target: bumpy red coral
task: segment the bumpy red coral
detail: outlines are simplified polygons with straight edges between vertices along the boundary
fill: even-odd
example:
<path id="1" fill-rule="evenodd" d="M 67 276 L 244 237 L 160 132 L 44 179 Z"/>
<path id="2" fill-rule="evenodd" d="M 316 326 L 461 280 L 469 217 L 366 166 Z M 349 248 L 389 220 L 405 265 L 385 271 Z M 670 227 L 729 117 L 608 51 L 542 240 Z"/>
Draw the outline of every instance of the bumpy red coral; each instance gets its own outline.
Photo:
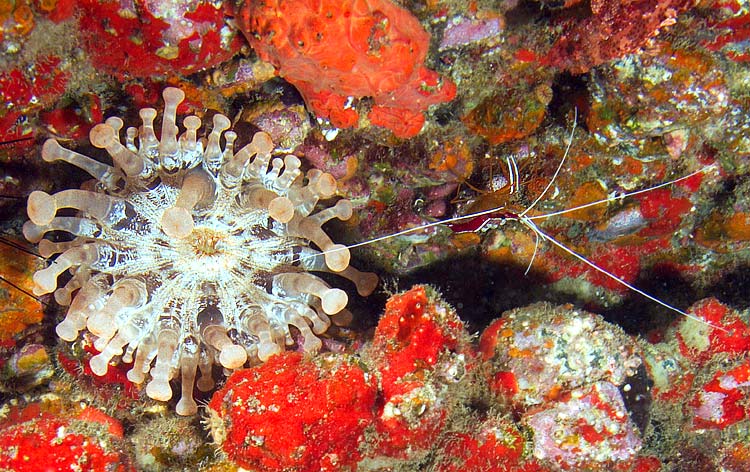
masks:
<path id="1" fill-rule="evenodd" d="M 733 357 L 741 355 L 750 351 L 750 326 L 741 319 L 736 312 L 714 298 L 709 298 L 700 301 L 692 306 L 688 311 L 707 323 L 703 323 L 689 318 L 682 318 L 673 333 L 677 339 L 680 351 L 683 355 L 698 366 L 702 366 L 717 354 Z M 716 330 L 712 326 L 722 328 Z"/>
<path id="2" fill-rule="evenodd" d="M 228 380 L 224 388 L 214 395 L 209 405 L 211 431 L 215 440 L 233 461 L 244 467 L 262 471 L 343 471 L 352 469 L 360 457 L 358 448 L 363 440 L 364 429 L 373 421 L 376 387 L 374 381 L 350 358 L 343 356 L 320 356 L 314 362 L 297 353 L 286 352 L 271 357 L 264 365 L 235 372 Z"/>
<path id="3" fill-rule="evenodd" d="M 57 413 L 46 411 L 40 404 L 33 404 L 23 409 L 13 411 L 0 423 L 0 469 L 18 472 L 65 471 L 97 472 L 101 471 L 126 472 L 135 470 L 129 465 L 128 457 L 118 448 L 117 443 L 122 437 L 123 431 L 120 423 L 98 410 L 88 407 L 75 414 Z"/>
<path id="4" fill-rule="evenodd" d="M 457 314 L 433 293 L 429 294 L 424 286 L 417 286 L 409 291 L 388 300 L 385 313 L 377 326 L 373 342 L 372 353 L 375 368 L 380 378 L 383 401 L 376 426 L 380 436 L 378 440 L 379 452 L 387 456 L 404 457 L 407 451 L 414 455 L 429 449 L 436 435 L 441 432 L 452 406 L 450 386 L 457 383 L 472 366 L 474 357 L 467 333 Z"/>
<path id="5" fill-rule="evenodd" d="M 650 0 L 643 1 L 633 0 L 610 1 L 602 0 L 592 0 L 591 5 L 591 15 L 583 20 L 573 15 L 563 24 L 564 33 L 553 46 L 545 60 L 552 65 L 577 73 L 583 73 L 596 66 L 636 51 L 645 45 L 646 41 L 658 35 L 661 29 L 675 22 L 676 15 L 685 11 L 693 4 L 687 0 L 672 0 L 668 1 Z"/>
<path id="6" fill-rule="evenodd" d="M 369 114 L 370 123 L 390 129 L 398 137 L 409 137 L 418 134 L 424 122 L 423 112 L 431 105 L 453 100 L 456 92 L 455 84 L 423 66 L 429 45 L 429 35 L 408 11 L 385 0 L 312 1 L 308 0 L 287 1 L 271 0 L 264 2 L 245 2 L 240 11 L 240 27 L 262 59 L 271 62 L 277 67 L 279 74 L 299 89 L 311 109 L 319 116 L 330 119 L 334 125 L 343 128 L 357 126 L 359 117 L 354 100 L 371 96 L 374 104 Z"/>
<path id="7" fill-rule="evenodd" d="M 433 470 L 440 472 L 541 472 L 548 469 L 542 468 L 536 461 L 524 459 L 525 445 L 525 440 L 517 426 L 507 419 L 497 418 L 490 418 L 477 425 L 470 425 L 471 431 L 462 432 L 458 431 L 446 434 L 438 445 L 440 453 Z"/>
<path id="8" fill-rule="evenodd" d="M 30 63 L 11 68 L 0 72 L 0 141 L 26 140 L 29 145 L 33 144 L 33 137 L 32 128 L 28 125 L 30 116 L 53 103 L 64 93 L 69 79 L 69 74 L 64 69 L 68 66 L 57 56 L 40 56 Z"/>
<path id="9" fill-rule="evenodd" d="M 79 5 L 81 16 L 80 27 L 83 44 L 95 66 L 115 75 L 119 78 L 140 77 L 193 73 L 219 64 L 231 58 L 240 48 L 241 42 L 235 31 L 225 23 L 225 16 L 231 14 L 228 2 L 191 1 L 181 0 L 174 2 L 152 2 L 137 0 L 126 4 L 109 0 L 80 0 Z"/>

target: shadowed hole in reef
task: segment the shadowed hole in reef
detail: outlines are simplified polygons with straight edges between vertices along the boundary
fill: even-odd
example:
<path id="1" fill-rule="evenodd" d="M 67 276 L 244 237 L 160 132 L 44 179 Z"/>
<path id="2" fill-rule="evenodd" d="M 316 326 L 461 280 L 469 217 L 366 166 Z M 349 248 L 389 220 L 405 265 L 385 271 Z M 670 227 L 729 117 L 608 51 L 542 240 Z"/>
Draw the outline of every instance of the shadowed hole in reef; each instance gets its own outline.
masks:
<path id="1" fill-rule="evenodd" d="M 558 304 L 568 303 L 603 316 L 605 320 L 620 326 L 630 334 L 645 334 L 652 329 L 665 326 L 672 322 L 678 315 L 635 293 L 624 293 L 622 302 L 609 307 L 598 306 L 581 299 L 574 294 L 556 291 L 550 284 L 550 280 L 543 273 L 532 271 L 524 275 L 525 266 L 515 265 L 502 265 L 482 259 L 476 250 L 467 254 L 432 264 L 398 279 L 398 290 L 406 290 L 415 284 L 429 284 L 439 289 L 446 301 L 457 309 L 460 317 L 467 323 L 470 331 L 475 332 L 480 331 L 505 311 L 542 301 Z M 685 280 L 676 273 L 661 270 L 652 272 L 645 272 L 634 282 L 635 286 L 668 303 L 685 309 L 699 297 Z"/>
<path id="2" fill-rule="evenodd" d="M 621 304 L 597 311 L 608 321 L 620 325 L 628 334 L 643 335 L 654 329 L 665 328 L 676 319 L 681 316 L 635 293 L 625 293 Z M 643 271 L 633 283 L 633 285 L 656 298 L 682 310 L 687 310 L 693 303 L 702 298 L 682 275 L 675 269 L 664 267 L 658 267 L 653 270 Z"/>
<path id="3" fill-rule="evenodd" d="M 721 278 L 708 288 L 707 293 L 711 294 L 730 306 L 738 308 L 750 306 L 750 265 L 741 265 L 725 273 Z"/>
<path id="4" fill-rule="evenodd" d="M 557 124 L 567 129 L 571 126 L 570 119 L 575 109 L 579 114 L 576 126 L 588 132 L 587 120 L 588 107 L 584 106 L 588 101 L 589 92 L 587 82 L 588 74 L 580 75 L 574 75 L 565 72 L 557 73 L 552 84 L 553 95 L 548 107 L 548 116 Z"/>
<path id="5" fill-rule="evenodd" d="M 622 385 L 618 387 L 631 418 L 640 431 L 644 433 L 649 424 L 651 403 L 653 399 L 650 393 L 653 383 L 643 363 L 632 376 L 628 377 Z"/>
<path id="6" fill-rule="evenodd" d="M 404 290 L 418 283 L 435 286 L 442 294 L 445 300 L 457 309 L 459 315 L 468 325 L 469 330 L 473 332 L 481 330 L 506 310 L 527 305 L 536 301 L 553 300 L 543 297 L 541 288 L 547 283 L 543 274 L 532 272 L 524 276 L 525 267 L 514 265 L 501 265 L 483 260 L 475 250 L 470 253 L 429 265 L 399 279 L 398 284 L 399 290 Z"/>

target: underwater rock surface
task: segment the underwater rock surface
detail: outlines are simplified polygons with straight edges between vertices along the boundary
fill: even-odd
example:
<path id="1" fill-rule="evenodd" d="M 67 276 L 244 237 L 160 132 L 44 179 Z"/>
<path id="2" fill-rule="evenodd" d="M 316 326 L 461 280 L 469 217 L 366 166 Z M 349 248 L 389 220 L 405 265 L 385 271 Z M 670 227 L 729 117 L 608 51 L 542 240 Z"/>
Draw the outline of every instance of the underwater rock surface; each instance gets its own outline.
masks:
<path id="1" fill-rule="evenodd" d="M 625 471 L 750 470 L 748 328 L 750 241 L 748 5 L 734 0 L 614 2 L 309 1 L 79 0 L 17 0 L 0 5 L 0 398 L 1 469 L 20 470 L 40 464 L 76 470 L 214 471 L 247 470 Z M 110 269 L 148 263 L 149 247 L 170 252 L 198 227 L 236 219 L 238 204 L 219 168 L 215 179 L 191 175 L 214 162 L 231 162 L 255 136 L 270 136 L 265 169 L 248 156 L 234 168 L 241 177 L 240 195 L 255 195 L 265 215 L 227 231 L 227 240 L 202 231 L 179 267 L 160 266 L 146 281 Z M 100 196 L 141 202 L 124 210 L 119 225 L 73 227 L 72 222 L 96 222 L 97 205 L 49 205 L 61 191 L 80 189 Z M 101 241 L 143 224 L 170 236 L 153 240 L 145 231 L 98 265 L 89 260 Z M 189 142 L 211 154 L 204 165 L 169 160 L 171 146 Z M 131 153 L 140 153 L 136 135 L 167 145 L 143 148 L 157 178 L 135 175 Z M 178 284 L 136 315 L 143 286 L 151 296 L 188 272 L 200 275 L 201 284 Z M 38 251 L 22 239 L 27 216 L 43 227 L 57 218 Z M 51 156 L 86 160 L 99 181 L 65 163 L 44 162 Z M 246 269 L 247 261 L 277 258 L 279 271 Z M 239 288 L 223 292 L 222 274 L 231 272 Z M 163 110 L 168 114 L 139 120 L 139 110 Z M 27 451 L 35 441 L 47 445 L 44 457 Z M 267 251 L 248 242 L 253 238 L 273 242 Z M 288 301 L 272 310 L 265 295 Z M 239 245 L 217 256 L 229 238 Z M 172 129 L 186 123 L 185 141 Z M 146 199 L 162 195 L 144 214 Z M 356 275 L 351 266 L 377 274 L 372 276 Z M 128 133 L 115 119 L 136 127 Z"/>

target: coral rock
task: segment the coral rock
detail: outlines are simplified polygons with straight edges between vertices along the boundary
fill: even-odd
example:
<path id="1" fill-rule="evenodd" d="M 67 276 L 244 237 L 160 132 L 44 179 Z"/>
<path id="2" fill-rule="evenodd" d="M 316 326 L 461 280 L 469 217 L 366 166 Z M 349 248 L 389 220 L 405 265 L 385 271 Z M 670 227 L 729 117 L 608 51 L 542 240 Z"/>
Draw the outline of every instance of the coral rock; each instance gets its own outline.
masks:
<path id="1" fill-rule="evenodd" d="M 180 0 L 165 2 L 153 2 L 141 0 L 125 3 L 108 0 L 81 0 L 78 6 L 81 14 L 80 27 L 82 42 L 94 65 L 122 79 L 136 77 L 154 77 L 177 74 L 187 74 L 206 69 L 226 61 L 239 51 L 242 42 L 236 31 L 227 24 L 225 17 L 232 13 L 228 2 Z"/>
<path id="2" fill-rule="evenodd" d="M 458 388 L 474 365 L 474 356 L 468 335 L 456 312 L 437 296 L 435 292 L 423 286 L 417 286 L 406 292 L 391 298 L 386 305 L 386 310 L 377 327 L 371 348 L 370 356 L 380 379 L 383 402 L 376 425 L 380 437 L 377 442 L 380 453 L 388 456 L 404 458 L 417 457 L 429 449 L 435 436 L 441 432 L 459 396 Z"/>
<path id="3" fill-rule="evenodd" d="M 726 371 L 717 371 L 712 379 L 700 387 L 685 407 L 692 416 L 692 428 L 697 429 L 723 429 L 747 418 L 750 413 L 750 406 L 748 406 L 750 398 L 750 360 L 746 360 L 739 365 Z"/>
<path id="4" fill-rule="evenodd" d="M 122 437 L 122 426 L 117 421 L 98 410 L 87 407 L 76 414 L 47 411 L 39 404 L 33 404 L 21 409 L 11 409 L 10 414 L 0 421 L 0 469 L 18 472 L 37 472 L 41 470 L 95 472 L 105 471 L 120 472 L 135 471 L 129 464 L 129 458 L 122 451 L 119 442 Z"/>
<path id="5" fill-rule="evenodd" d="M 209 424 L 214 440 L 229 457 L 243 467 L 261 471 L 307 471 L 311 472 L 352 470 L 360 457 L 359 448 L 364 440 L 364 429 L 374 421 L 374 409 L 377 389 L 373 378 L 362 370 L 351 357 L 329 354 L 310 360 L 297 353 L 287 352 L 273 356 L 265 365 L 235 372 L 220 391 L 215 393 L 209 405 Z"/>
<path id="6" fill-rule="evenodd" d="M 592 14 L 580 20 L 575 14 L 563 23 L 563 33 L 550 50 L 546 61 L 552 65 L 577 74 L 584 73 L 593 67 L 634 52 L 645 46 L 646 42 L 659 34 L 660 30 L 674 23 L 677 15 L 689 9 L 693 2 L 686 0 L 659 1 L 655 0 L 640 1 L 628 0 L 621 1 L 593 0 L 590 6 Z"/>
<path id="7" fill-rule="evenodd" d="M 551 87 L 547 83 L 542 83 L 531 89 L 519 86 L 513 89 L 499 92 L 485 99 L 461 119 L 471 131 L 486 138 L 491 145 L 495 145 L 518 139 L 526 138 L 534 132 L 542 122 L 546 115 L 546 109 L 552 97 Z"/>
<path id="8" fill-rule="evenodd" d="M 669 45 L 656 53 L 644 55 L 629 55 L 601 66 L 592 71 L 589 85 L 590 97 L 590 109 L 585 119 L 597 140 L 609 146 L 621 141 L 634 142 L 656 136 L 664 136 L 668 152 L 675 158 L 683 152 L 691 139 L 707 139 L 695 130 L 722 116 L 731 109 L 730 79 L 712 55 L 688 48 Z"/>
<path id="9" fill-rule="evenodd" d="M 572 391 L 559 402 L 553 402 L 537 412 L 527 415 L 524 421 L 534 432 L 534 455 L 537 459 L 550 461 L 563 469 L 575 470 L 608 471 L 616 464 L 621 467 L 626 463 L 633 461 L 642 444 L 638 431 L 630 418 L 618 388 L 607 382 L 598 382 L 591 386 Z"/>
<path id="10" fill-rule="evenodd" d="M 554 400 L 566 391 L 592 384 L 597 381 L 604 381 L 617 385 L 621 384 L 638 369 L 642 361 L 637 345 L 618 327 L 605 322 L 600 316 L 578 310 L 567 309 L 541 303 L 508 312 L 485 329 L 480 340 L 480 350 L 483 356 L 491 364 L 489 375 L 490 388 L 520 409 Z"/>
<path id="11" fill-rule="evenodd" d="M 345 1 L 273 1 L 244 3 L 240 11 L 240 27 L 261 58 L 274 64 L 280 75 L 299 89 L 309 106 L 318 116 L 330 119 L 335 126 L 343 128 L 356 126 L 360 118 L 354 102 L 364 97 L 372 97 L 373 105 L 369 118 L 371 123 L 391 129 L 397 137 L 410 137 L 419 133 L 424 122 L 423 112 L 431 105 L 453 100 L 456 92 L 455 84 L 423 66 L 429 45 L 429 36 L 412 14 L 387 0 Z"/>

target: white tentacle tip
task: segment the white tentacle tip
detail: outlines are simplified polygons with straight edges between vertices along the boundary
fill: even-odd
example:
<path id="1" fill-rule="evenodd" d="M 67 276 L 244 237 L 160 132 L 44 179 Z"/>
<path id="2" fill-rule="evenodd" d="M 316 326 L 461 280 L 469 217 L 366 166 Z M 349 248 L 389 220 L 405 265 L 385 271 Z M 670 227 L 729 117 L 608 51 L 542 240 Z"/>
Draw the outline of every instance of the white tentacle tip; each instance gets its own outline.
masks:
<path id="1" fill-rule="evenodd" d="M 57 210 L 54 199 L 52 196 L 42 191 L 34 191 L 28 196 L 27 207 L 27 213 L 31 221 L 36 224 L 41 226 L 49 224 L 53 219 Z"/>

